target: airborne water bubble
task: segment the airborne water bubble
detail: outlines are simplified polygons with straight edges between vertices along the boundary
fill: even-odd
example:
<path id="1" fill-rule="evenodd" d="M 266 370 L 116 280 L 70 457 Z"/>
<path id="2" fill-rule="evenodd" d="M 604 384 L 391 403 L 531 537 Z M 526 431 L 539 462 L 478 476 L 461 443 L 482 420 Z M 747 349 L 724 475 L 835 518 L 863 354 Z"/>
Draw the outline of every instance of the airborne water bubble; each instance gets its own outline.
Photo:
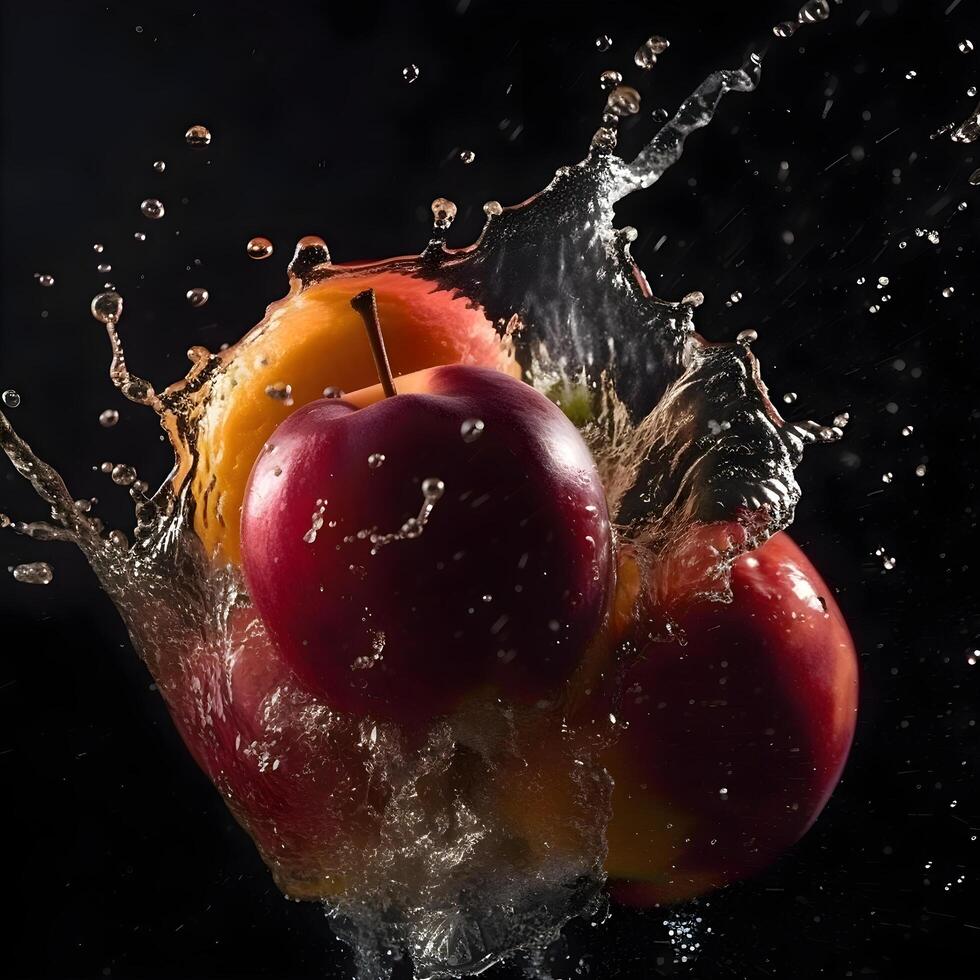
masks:
<path id="1" fill-rule="evenodd" d="M 615 70 L 606 70 L 601 73 L 599 80 L 601 88 L 605 91 L 610 91 L 622 83 L 623 79 L 622 74 Z"/>
<path id="2" fill-rule="evenodd" d="M 123 299 L 120 294 L 114 291 L 105 291 L 93 298 L 90 307 L 93 318 L 105 324 L 118 322 L 123 308 Z"/>
<path id="3" fill-rule="evenodd" d="M 202 147 L 210 144 L 212 136 L 209 130 L 206 126 L 199 124 L 195 124 L 188 128 L 185 134 L 185 140 L 188 145 L 196 147 Z"/>
<path id="4" fill-rule="evenodd" d="M 798 21 L 802 24 L 806 24 L 819 22 L 827 20 L 830 14 L 830 8 L 827 0 L 808 0 L 800 9 L 798 15 Z"/>
<path id="5" fill-rule="evenodd" d="M 21 395 L 15 390 L 9 389 L 4 391 L 0 397 L 5 407 L 13 409 L 18 407 L 21 403 Z"/>
<path id="6" fill-rule="evenodd" d="M 208 301 L 209 297 L 209 293 L 207 289 L 202 287 L 195 287 L 188 290 L 185 295 L 187 300 L 192 307 L 199 308 L 205 305 Z"/>
<path id="7" fill-rule="evenodd" d="M 51 583 L 54 577 L 53 570 L 47 562 L 31 562 L 17 565 L 12 568 L 12 575 L 15 581 L 26 584 L 47 585 Z"/>
<path id="8" fill-rule="evenodd" d="M 166 162 L 162 160 L 158 160 L 153 163 L 153 170 L 159 173 L 165 172 L 166 168 Z"/>
<path id="9" fill-rule="evenodd" d="M 644 70 L 651 70 L 657 62 L 657 56 L 667 50 L 670 42 L 665 38 L 654 35 L 647 39 L 637 50 L 634 55 L 634 62 L 636 66 Z"/>
<path id="10" fill-rule="evenodd" d="M 457 207 L 455 203 L 445 198 L 440 197 L 434 200 L 431 205 L 431 210 L 435 227 L 442 230 L 447 229 L 452 225 L 457 213 Z"/>
<path id="11" fill-rule="evenodd" d="M 262 236 L 255 236 L 249 240 L 246 246 L 246 252 L 249 258 L 256 260 L 262 260 L 271 256 L 274 251 L 274 245 L 269 239 Z"/>
<path id="12" fill-rule="evenodd" d="M 617 85 L 609 94 L 606 105 L 607 112 L 616 118 L 621 118 L 638 113 L 640 109 L 641 98 L 639 93 L 634 87 L 623 85 Z"/>
<path id="13" fill-rule="evenodd" d="M 109 428 L 115 426 L 119 420 L 119 412 L 115 409 L 106 409 L 99 414 L 99 422 L 102 427 Z"/>
<path id="14" fill-rule="evenodd" d="M 595 40 L 595 45 L 598 50 L 602 52 L 609 50 L 613 42 L 612 38 L 608 35 L 600 35 Z"/>
<path id="15" fill-rule="evenodd" d="M 155 220 L 162 218 L 165 214 L 165 207 L 159 199 L 151 198 L 143 201 L 140 206 L 140 210 L 145 217 Z"/>
<path id="16" fill-rule="evenodd" d="M 402 76 L 405 81 L 410 84 L 415 82 L 418 78 L 421 71 L 416 64 L 409 64 L 402 69 Z"/>

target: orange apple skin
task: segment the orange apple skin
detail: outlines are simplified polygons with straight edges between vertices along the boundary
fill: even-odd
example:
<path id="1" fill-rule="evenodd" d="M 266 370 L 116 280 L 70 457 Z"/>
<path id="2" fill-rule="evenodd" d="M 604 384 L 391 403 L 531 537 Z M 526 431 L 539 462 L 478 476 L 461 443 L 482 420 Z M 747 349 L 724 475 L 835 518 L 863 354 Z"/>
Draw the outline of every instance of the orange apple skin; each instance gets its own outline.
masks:
<path id="1" fill-rule="evenodd" d="M 818 817 L 841 775 L 854 734 L 858 689 L 857 658 L 847 625 L 825 582 L 789 536 L 782 532 L 733 563 L 730 604 L 697 597 L 670 596 L 670 616 L 683 630 L 687 642 L 636 642 L 641 655 L 627 670 L 618 719 L 627 729 L 605 755 L 605 765 L 615 781 L 606 866 L 614 897 L 626 904 L 644 906 L 686 900 L 761 870 L 799 839 Z"/>
<path id="2" fill-rule="evenodd" d="M 194 526 L 208 556 L 240 564 L 240 512 L 248 476 L 262 446 L 278 425 L 301 406 L 322 397 L 327 386 L 347 392 L 370 387 L 379 380 L 362 318 L 350 307 L 350 299 L 363 290 L 374 288 L 392 370 L 396 377 L 439 365 L 461 363 L 497 369 L 520 377 L 509 346 L 480 309 L 465 298 L 438 288 L 431 282 L 404 272 L 372 269 L 344 271 L 302 290 L 296 289 L 283 300 L 271 306 L 265 319 L 225 355 L 225 369 L 216 377 L 198 422 L 197 462 L 191 489 L 195 505 Z M 291 388 L 290 400 L 269 396 L 268 389 L 288 384 Z"/>

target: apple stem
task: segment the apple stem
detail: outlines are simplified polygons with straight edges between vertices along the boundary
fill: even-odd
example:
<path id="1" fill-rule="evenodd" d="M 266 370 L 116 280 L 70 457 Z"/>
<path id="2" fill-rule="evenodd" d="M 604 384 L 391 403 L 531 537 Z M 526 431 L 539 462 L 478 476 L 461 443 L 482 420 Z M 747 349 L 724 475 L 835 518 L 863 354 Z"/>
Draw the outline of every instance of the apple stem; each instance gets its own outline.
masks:
<path id="1" fill-rule="evenodd" d="M 378 375 L 386 397 L 392 397 L 397 394 L 381 328 L 374 289 L 370 288 L 357 294 L 350 302 L 351 307 L 362 317 L 368 334 Z"/>

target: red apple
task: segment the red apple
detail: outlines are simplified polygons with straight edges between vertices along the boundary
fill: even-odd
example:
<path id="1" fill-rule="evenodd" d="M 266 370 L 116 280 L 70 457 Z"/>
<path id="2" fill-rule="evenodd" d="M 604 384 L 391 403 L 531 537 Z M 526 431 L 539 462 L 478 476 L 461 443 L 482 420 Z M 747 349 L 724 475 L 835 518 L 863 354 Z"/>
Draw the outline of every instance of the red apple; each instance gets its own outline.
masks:
<path id="1" fill-rule="evenodd" d="M 531 704 L 556 701 L 603 621 L 612 577 L 611 534 L 602 485 L 588 450 L 577 431 L 554 404 L 527 385 L 497 371 L 450 364 L 398 379 L 398 394 L 382 369 L 387 396 L 371 404 L 371 395 L 317 401 L 292 414 L 273 434 L 253 467 L 241 516 L 243 568 L 250 595 L 283 655 L 309 689 L 337 710 L 384 720 L 426 721 L 453 710 L 465 697 L 487 695 Z M 382 348 L 378 369 L 387 367 Z"/>
<path id="2" fill-rule="evenodd" d="M 637 637 L 640 655 L 627 672 L 619 719 L 627 728 L 605 760 L 615 781 L 607 867 L 617 899 L 639 905 L 683 900 L 751 874 L 769 864 L 808 830 L 826 803 L 841 774 L 854 733 L 857 701 L 857 661 L 848 628 L 826 584 L 794 542 L 783 532 L 733 563 L 731 603 L 717 602 L 691 593 L 692 582 L 684 570 L 660 567 L 649 574 L 660 607 L 681 629 L 684 642 L 654 642 Z M 688 572 L 699 564 L 688 560 L 682 565 Z"/>

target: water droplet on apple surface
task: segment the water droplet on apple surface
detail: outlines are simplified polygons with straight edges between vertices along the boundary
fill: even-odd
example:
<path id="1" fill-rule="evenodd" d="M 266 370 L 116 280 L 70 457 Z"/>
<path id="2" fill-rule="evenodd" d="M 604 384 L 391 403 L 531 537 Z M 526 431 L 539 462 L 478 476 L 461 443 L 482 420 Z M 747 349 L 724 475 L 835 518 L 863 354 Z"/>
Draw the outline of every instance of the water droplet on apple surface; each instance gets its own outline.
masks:
<path id="1" fill-rule="evenodd" d="M 368 466 L 372 469 L 379 469 L 384 463 L 387 457 L 382 453 L 373 453 L 368 456 Z"/>
<path id="2" fill-rule="evenodd" d="M 461 426 L 460 431 L 462 440 L 467 443 L 475 442 L 483 433 L 485 429 L 485 424 L 482 419 L 473 418 L 464 420 Z"/>
<path id="3" fill-rule="evenodd" d="M 267 386 L 265 389 L 266 396 L 273 400 L 281 402 L 288 406 L 293 404 L 292 391 L 292 386 L 284 382 L 277 382 Z"/>

